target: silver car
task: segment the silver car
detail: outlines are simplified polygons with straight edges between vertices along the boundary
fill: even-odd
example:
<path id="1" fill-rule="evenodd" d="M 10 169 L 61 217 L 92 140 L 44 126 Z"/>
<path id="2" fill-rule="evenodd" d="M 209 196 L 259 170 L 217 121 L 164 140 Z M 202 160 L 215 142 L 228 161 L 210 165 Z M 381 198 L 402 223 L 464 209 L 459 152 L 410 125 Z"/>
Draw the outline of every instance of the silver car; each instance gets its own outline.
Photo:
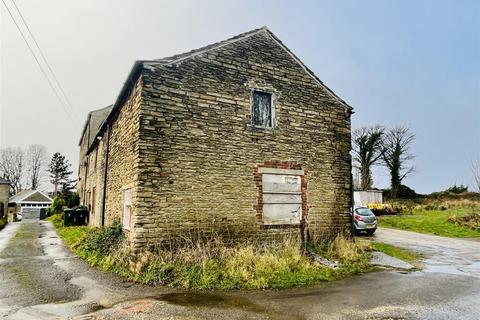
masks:
<path id="1" fill-rule="evenodd" d="M 354 229 L 355 235 L 361 232 L 365 232 L 368 235 L 372 235 L 377 228 L 377 220 L 374 214 L 369 208 L 365 207 L 356 207 L 353 211 L 353 217 L 352 221 Z"/>

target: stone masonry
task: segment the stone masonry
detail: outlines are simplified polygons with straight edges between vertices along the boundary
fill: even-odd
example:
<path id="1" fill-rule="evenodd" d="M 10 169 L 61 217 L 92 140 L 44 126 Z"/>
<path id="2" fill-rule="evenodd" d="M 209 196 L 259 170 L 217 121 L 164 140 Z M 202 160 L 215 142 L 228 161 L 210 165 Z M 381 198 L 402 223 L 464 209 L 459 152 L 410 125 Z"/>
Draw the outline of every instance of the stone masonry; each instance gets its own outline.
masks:
<path id="1" fill-rule="evenodd" d="M 98 171 L 95 186 L 99 204 L 105 191 L 105 224 L 124 219 L 126 191 L 131 192 L 131 218 L 127 232 L 133 248 L 138 249 L 188 238 L 216 234 L 231 242 L 247 240 L 271 241 L 287 234 L 299 234 L 299 229 L 305 229 L 309 233 L 348 233 L 350 229 L 351 184 L 350 151 L 350 120 L 352 109 L 325 86 L 265 27 L 192 52 L 159 60 L 143 61 L 136 63 L 119 97 L 86 153 L 87 157 L 96 157 Z M 301 209 L 300 218 L 291 223 L 266 223 L 263 190 L 266 182 L 262 180 L 263 167 L 275 173 L 298 174 L 300 185 L 292 196 Z M 256 91 L 266 92 L 272 96 L 273 127 L 262 128 L 252 125 L 252 94 Z M 103 188 L 104 175 L 106 171 L 107 189 Z"/>
<path id="2" fill-rule="evenodd" d="M 10 191 L 10 183 L 6 179 L 0 178 L 0 218 L 6 217 L 7 215 L 8 204 L 10 195 L 9 193 Z"/>

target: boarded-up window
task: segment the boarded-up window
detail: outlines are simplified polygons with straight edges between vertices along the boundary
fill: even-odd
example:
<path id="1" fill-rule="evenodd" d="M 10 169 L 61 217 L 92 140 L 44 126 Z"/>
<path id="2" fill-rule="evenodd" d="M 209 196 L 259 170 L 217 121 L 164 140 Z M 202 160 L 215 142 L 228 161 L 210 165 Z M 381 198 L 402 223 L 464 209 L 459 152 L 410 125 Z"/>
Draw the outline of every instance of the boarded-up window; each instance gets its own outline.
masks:
<path id="1" fill-rule="evenodd" d="M 124 229 L 130 229 L 131 219 L 131 213 L 132 197 L 132 193 L 130 189 L 124 191 L 124 203 L 123 210 L 122 225 Z"/>
<path id="2" fill-rule="evenodd" d="M 253 91 L 252 102 L 252 125 L 260 127 L 271 128 L 273 127 L 273 121 L 272 98 L 272 94 L 258 91 Z"/>
<path id="3" fill-rule="evenodd" d="M 269 225 L 299 224 L 302 216 L 302 170 L 274 169 L 264 168 L 262 175 L 263 219 L 264 224 Z"/>

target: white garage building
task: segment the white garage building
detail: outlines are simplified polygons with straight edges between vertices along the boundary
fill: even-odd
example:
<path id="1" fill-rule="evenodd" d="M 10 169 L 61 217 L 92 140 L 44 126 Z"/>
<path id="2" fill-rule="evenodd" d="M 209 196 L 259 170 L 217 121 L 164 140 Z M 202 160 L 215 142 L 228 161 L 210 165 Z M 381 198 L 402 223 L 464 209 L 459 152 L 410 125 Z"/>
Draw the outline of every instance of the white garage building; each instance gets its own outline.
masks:
<path id="1" fill-rule="evenodd" d="M 15 205 L 16 211 L 17 214 L 21 214 L 23 219 L 40 219 L 40 209 L 49 207 L 53 201 L 49 196 L 42 192 L 38 190 L 25 190 L 18 193 L 9 199 L 9 206 Z"/>

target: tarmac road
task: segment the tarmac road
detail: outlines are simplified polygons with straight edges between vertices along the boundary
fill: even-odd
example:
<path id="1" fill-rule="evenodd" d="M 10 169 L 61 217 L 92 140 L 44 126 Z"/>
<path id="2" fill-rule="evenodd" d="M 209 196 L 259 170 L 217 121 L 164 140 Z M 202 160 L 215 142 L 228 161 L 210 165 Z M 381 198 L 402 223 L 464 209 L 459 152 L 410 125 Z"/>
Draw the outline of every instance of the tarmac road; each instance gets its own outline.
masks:
<path id="1" fill-rule="evenodd" d="M 378 230 L 377 238 L 381 241 L 412 248 L 425 254 L 425 270 L 416 272 L 388 271 L 371 273 L 313 287 L 283 290 L 221 292 L 217 291 L 182 291 L 165 288 L 156 288 L 129 283 L 109 274 L 103 273 L 89 267 L 66 249 L 49 222 L 26 221 L 8 225 L 0 234 L 0 315 L 7 319 L 52 319 L 59 318 L 94 319 L 275 319 L 478 319 L 480 312 L 480 273 L 479 266 L 480 242 L 429 236 L 387 229 Z"/>

